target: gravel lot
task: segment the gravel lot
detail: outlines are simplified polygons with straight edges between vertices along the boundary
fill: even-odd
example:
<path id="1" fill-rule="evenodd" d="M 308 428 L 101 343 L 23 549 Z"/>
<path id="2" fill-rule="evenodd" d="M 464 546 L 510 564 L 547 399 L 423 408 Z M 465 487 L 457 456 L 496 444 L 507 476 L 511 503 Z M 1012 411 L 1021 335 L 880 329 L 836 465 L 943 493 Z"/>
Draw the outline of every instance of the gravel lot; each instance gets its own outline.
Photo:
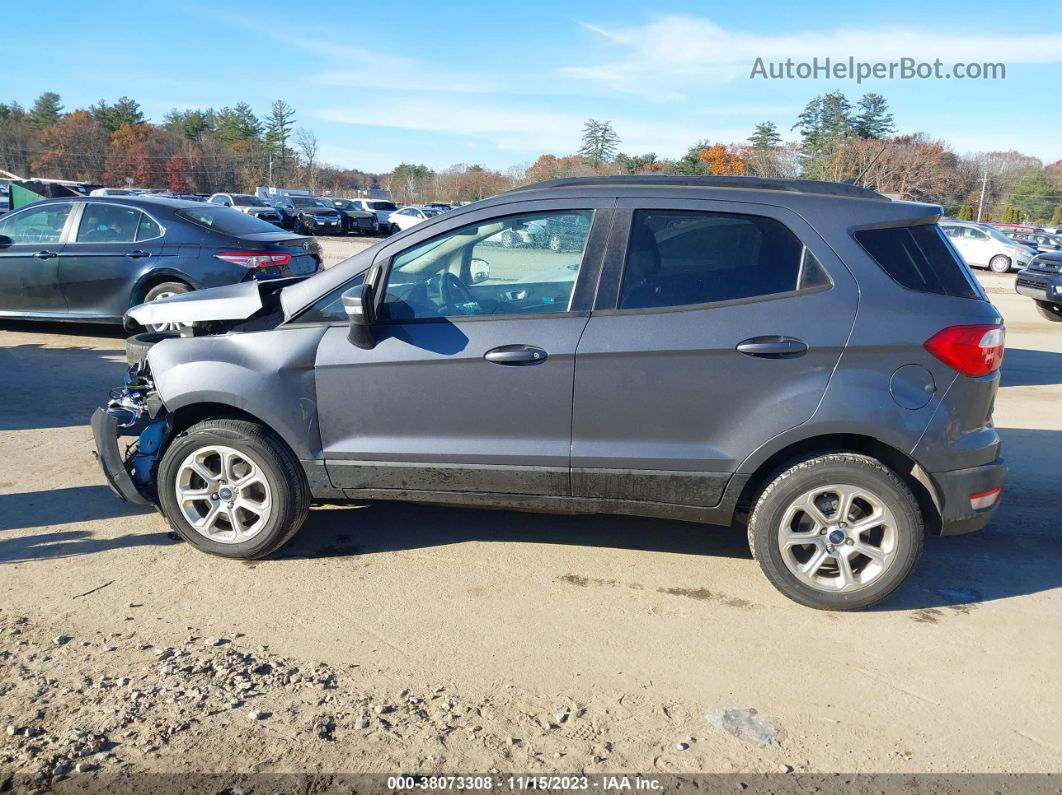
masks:
<path id="1" fill-rule="evenodd" d="M 984 533 L 929 541 L 916 575 L 894 600 L 871 613 L 835 614 L 807 610 L 785 600 L 761 577 L 740 533 L 726 529 L 627 517 L 570 517 L 390 504 L 315 509 L 298 537 L 274 559 L 245 564 L 209 557 L 171 539 L 159 515 L 122 505 L 106 490 L 91 454 L 90 412 L 124 372 L 121 333 L 96 327 L 0 322 L 0 653 L 0 788 L 149 772 L 446 771 L 973 772 L 1062 770 L 1062 681 L 1057 657 L 1062 629 L 1062 563 L 1057 516 L 1062 500 L 1062 329 L 1037 317 L 1030 302 L 1009 292 L 1013 277 L 986 276 L 1008 325 L 1008 349 L 996 414 L 1012 473 L 998 518 Z M 757 711 L 765 744 L 732 733 L 744 713 L 717 714 L 728 709 Z M 365 243 L 356 240 L 323 241 L 331 264 Z"/>

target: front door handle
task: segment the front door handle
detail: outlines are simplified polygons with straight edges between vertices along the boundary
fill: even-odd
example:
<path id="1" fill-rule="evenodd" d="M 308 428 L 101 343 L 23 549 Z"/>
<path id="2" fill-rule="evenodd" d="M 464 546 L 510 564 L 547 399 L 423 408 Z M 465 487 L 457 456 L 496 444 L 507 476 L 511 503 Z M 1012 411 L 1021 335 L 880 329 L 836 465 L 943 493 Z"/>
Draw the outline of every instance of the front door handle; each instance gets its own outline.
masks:
<path id="1" fill-rule="evenodd" d="M 803 341 L 796 338 L 778 335 L 753 337 L 745 340 L 736 345 L 736 350 L 744 354 L 751 356 L 770 359 L 793 358 L 803 356 L 808 350 L 808 345 Z"/>
<path id="2" fill-rule="evenodd" d="M 149 257 L 151 253 L 143 250 L 135 250 L 125 254 L 126 257 L 136 259 Z"/>
<path id="3" fill-rule="evenodd" d="M 492 349 L 485 354 L 484 358 L 488 361 L 499 365 L 516 366 L 536 365 L 544 362 L 548 357 L 547 352 L 540 348 L 528 345 L 508 345 Z"/>
<path id="4" fill-rule="evenodd" d="M 33 254 L 33 258 L 44 259 L 49 259 L 57 257 L 58 253 L 46 250 L 42 250 Z"/>

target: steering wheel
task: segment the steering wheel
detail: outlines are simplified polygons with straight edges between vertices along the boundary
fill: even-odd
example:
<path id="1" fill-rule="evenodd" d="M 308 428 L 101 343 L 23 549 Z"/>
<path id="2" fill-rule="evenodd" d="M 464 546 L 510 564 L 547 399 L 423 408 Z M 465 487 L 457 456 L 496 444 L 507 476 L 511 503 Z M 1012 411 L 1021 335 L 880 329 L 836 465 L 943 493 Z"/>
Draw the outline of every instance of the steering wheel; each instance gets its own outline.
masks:
<path id="1" fill-rule="evenodd" d="M 466 285 L 454 274 L 448 271 L 439 275 L 438 289 L 443 307 L 455 314 L 474 314 L 480 311 L 479 305 Z M 461 311 L 457 309 L 463 305 L 472 311 Z"/>

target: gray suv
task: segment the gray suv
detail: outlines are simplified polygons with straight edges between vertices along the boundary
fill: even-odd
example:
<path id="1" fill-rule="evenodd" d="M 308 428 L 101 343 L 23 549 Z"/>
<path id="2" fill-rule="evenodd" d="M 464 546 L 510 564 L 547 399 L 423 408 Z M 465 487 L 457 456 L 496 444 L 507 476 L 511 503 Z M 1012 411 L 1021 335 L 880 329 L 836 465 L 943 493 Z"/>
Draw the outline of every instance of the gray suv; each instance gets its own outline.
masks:
<path id="1" fill-rule="evenodd" d="M 561 179 L 515 190 L 428 220 L 311 278 L 247 283 L 157 301 L 128 311 L 130 323 L 188 323 L 179 338 L 131 342 L 130 374 L 91 421 L 106 481 L 127 501 L 155 503 L 179 535 L 202 551 L 233 558 L 262 558 L 289 541 L 318 500 L 395 500 L 573 513 L 615 513 L 747 527 L 750 546 L 765 575 L 782 593 L 811 608 L 854 609 L 877 603 L 905 582 L 920 555 L 924 533 L 957 534 L 985 527 L 998 507 L 1006 471 L 991 416 L 1003 352 L 1002 319 L 937 224 L 940 207 L 892 200 L 852 185 L 745 178 L 644 177 Z M 563 222 L 581 237 L 560 248 L 497 246 L 504 230 Z M 118 437 L 134 438 L 120 455 Z"/>

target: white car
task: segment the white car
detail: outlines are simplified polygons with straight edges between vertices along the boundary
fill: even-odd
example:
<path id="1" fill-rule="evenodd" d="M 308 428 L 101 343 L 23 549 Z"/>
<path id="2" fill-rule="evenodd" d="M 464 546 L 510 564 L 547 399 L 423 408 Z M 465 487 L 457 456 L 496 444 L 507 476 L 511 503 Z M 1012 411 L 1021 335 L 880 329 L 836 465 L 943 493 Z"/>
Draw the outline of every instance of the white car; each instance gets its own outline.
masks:
<path id="1" fill-rule="evenodd" d="M 383 200 L 358 198 L 350 201 L 359 209 L 375 213 L 377 220 L 377 225 L 380 230 L 390 230 L 390 215 L 399 208 L 394 202 L 387 200 Z"/>
<path id="2" fill-rule="evenodd" d="M 389 218 L 389 225 L 391 233 L 403 231 L 423 221 L 440 214 L 445 211 L 430 207 L 408 206 L 390 213 Z"/>
<path id="3" fill-rule="evenodd" d="M 940 226 L 967 263 L 973 267 L 987 268 L 997 273 L 1004 273 L 1025 268 L 1036 253 L 1028 247 L 1010 239 L 994 228 L 967 222 L 941 222 Z"/>
<path id="4" fill-rule="evenodd" d="M 92 190 L 89 194 L 90 197 L 99 197 L 132 196 L 137 195 L 137 192 L 133 190 L 124 188 L 109 188 L 105 187 Z"/>

